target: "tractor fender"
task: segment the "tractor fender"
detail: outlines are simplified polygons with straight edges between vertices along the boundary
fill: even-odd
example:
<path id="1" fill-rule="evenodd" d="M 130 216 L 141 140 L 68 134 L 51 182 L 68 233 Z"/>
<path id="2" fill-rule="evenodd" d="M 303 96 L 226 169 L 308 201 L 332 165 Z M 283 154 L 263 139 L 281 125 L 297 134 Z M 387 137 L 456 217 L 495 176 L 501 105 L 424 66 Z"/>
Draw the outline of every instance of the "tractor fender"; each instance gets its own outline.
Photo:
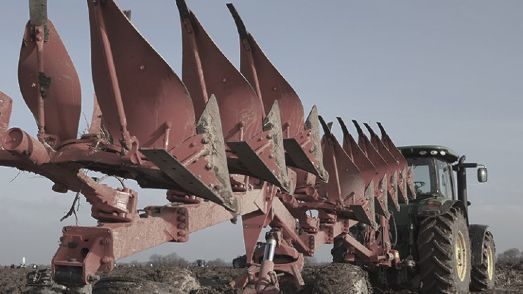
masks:
<path id="1" fill-rule="evenodd" d="M 422 205 L 418 207 L 417 214 L 421 216 L 435 216 L 443 214 L 447 212 L 452 208 L 458 208 L 463 214 L 466 219 L 468 225 L 468 217 L 467 210 L 465 206 L 462 201 L 456 200 L 443 200 L 433 200 L 433 203 L 437 203 L 437 206 L 431 205 Z"/>
<path id="2" fill-rule="evenodd" d="M 468 211 L 462 201 L 458 200 L 446 200 L 442 205 L 440 209 L 440 214 L 442 214 L 454 207 L 460 209 L 464 216 L 467 221 L 467 225 L 468 223 Z"/>
<path id="3" fill-rule="evenodd" d="M 469 234 L 471 246 L 472 265 L 478 265 L 482 263 L 483 255 L 482 256 L 483 248 L 483 244 L 485 236 L 488 227 L 487 225 L 473 224 L 469 226 Z"/>

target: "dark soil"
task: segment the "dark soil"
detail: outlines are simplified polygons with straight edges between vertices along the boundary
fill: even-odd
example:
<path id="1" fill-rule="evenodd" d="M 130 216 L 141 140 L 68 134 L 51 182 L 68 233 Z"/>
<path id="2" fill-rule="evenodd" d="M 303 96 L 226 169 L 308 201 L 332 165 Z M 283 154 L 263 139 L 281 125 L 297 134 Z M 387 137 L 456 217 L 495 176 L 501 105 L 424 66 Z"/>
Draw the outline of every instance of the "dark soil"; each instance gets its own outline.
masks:
<path id="1" fill-rule="evenodd" d="M 204 268 L 192 267 L 187 268 L 179 267 L 173 267 L 119 266 L 109 275 L 102 276 L 100 280 L 93 286 L 93 293 L 99 294 L 172 293 L 213 294 L 224 293 L 235 293 L 228 283 L 241 275 L 243 269 L 234 269 L 230 267 L 208 267 Z M 362 270 L 356 267 L 344 264 L 328 264 L 309 267 L 304 268 L 303 275 L 306 286 L 300 290 L 289 290 L 284 293 L 298 293 L 302 294 L 315 293 L 321 294 L 334 293 L 372 293 L 371 287 L 367 282 L 367 274 Z M 26 276 L 32 269 L 22 269 L 0 268 L 0 293 L 60 293 L 47 287 L 27 286 Z M 497 270 L 496 293 L 523 293 L 523 264 L 499 266 Z M 355 291 L 360 288 L 360 292 Z"/>
<path id="2" fill-rule="evenodd" d="M 26 285 L 26 275 L 31 270 L 27 269 L 20 269 L 0 268 L 0 293 L 22 293 Z"/>
<path id="3" fill-rule="evenodd" d="M 523 293 L 523 263 L 518 264 L 497 266 L 496 270 L 496 293 Z"/>
<path id="4" fill-rule="evenodd" d="M 333 293 L 360 294 L 372 293 L 372 287 L 369 285 L 367 272 L 358 267 L 347 264 L 335 263 L 322 265 L 304 268 L 303 274 L 306 285 L 305 289 L 299 292 L 306 293 L 328 294 Z"/>

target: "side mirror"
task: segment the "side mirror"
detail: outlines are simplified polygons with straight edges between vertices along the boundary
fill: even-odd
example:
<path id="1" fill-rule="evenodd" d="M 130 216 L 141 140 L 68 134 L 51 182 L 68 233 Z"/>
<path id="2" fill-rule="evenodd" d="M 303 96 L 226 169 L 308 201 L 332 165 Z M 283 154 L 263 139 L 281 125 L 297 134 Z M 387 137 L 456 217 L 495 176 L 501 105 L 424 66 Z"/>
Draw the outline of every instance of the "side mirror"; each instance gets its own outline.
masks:
<path id="1" fill-rule="evenodd" d="M 488 177 L 487 168 L 485 167 L 479 167 L 477 170 L 477 176 L 478 182 L 483 183 L 483 182 L 487 182 Z"/>

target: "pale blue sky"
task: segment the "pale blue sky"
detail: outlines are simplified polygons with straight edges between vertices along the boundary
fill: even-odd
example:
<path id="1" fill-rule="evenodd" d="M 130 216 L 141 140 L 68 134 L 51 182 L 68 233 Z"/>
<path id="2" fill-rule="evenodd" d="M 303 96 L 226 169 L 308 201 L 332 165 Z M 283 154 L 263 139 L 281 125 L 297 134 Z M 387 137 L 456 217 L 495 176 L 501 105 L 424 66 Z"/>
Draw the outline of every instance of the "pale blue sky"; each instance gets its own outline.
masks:
<path id="1" fill-rule="evenodd" d="M 496 239 L 498 252 L 514 246 L 522 248 L 523 197 L 519 183 L 523 142 L 522 92 L 523 88 L 523 1 L 444 0 L 436 1 L 313 1 L 244 1 L 234 1 L 249 30 L 267 54 L 300 95 L 307 112 L 314 103 L 325 118 L 332 119 L 337 116 L 369 122 L 382 121 L 398 145 L 425 144 L 448 145 L 471 160 L 485 163 L 489 169 L 489 183 L 476 184 L 472 173 L 469 187 L 469 198 L 472 203 L 471 223 L 489 223 Z M 0 167 L 0 264 L 18 263 L 22 255 L 30 262 L 48 263 L 56 250 L 62 225 L 58 220 L 68 209 L 73 196 L 53 193 L 48 180 L 24 172 L 11 182 L 17 174 L 16 170 Z M 16 100 L 11 125 L 18 126 L 35 133 L 35 124 L 20 95 L 17 82 L 17 61 L 23 30 L 28 17 L 27 0 L 0 0 L 0 89 Z M 174 0 L 139 1 L 119 0 L 120 7 L 133 10 L 133 23 L 177 72 L 181 74 L 181 44 L 179 20 Z M 82 86 L 84 115 L 90 117 L 93 88 L 91 80 L 88 21 L 85 1 L 49 0 L 49 14 L 60 33 L 78 70 Z M 220 257 L 228 260 L 243 253 L 241 225 L 223 224 L 192 235 L 188 244 L 167 244 L 157 249 L 140 254 L 136 258 L 148 258 L 149 254 L 175 252 L 190 259 Z M 234 63 L 238 63 L 238 43 L 236 29 L 223 1 L 193 0 L 188 3 L 221 49 Z M 163 203 L 165 197 L 157 191 L 140 191 L 141 205 Z M 90 219 L 90 207 L 82 200 L 79 224 L 88 225 L 95 223 Z M 320 259 L 328 259 L 327 246 L 319 254 Z M 82 118 L 80 130 L 85 129 L 86 123 Z"/>

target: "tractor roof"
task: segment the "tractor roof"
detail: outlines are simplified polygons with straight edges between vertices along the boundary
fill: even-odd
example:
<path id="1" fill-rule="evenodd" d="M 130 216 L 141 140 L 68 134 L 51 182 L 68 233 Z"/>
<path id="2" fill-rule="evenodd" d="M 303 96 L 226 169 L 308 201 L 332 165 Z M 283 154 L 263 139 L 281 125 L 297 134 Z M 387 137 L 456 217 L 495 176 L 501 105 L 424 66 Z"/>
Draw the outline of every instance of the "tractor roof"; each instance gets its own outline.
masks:
<path id="1" fill-rule="evenodd" d="M 447 147 L 438 145 L 418 145 L 416 146 L 403 146 L 398 148 L 405 157 L 425 157 L 423 156 L 432 157 L 437 157 L 447 162 L 452 163 L 458 160 L 459 155 L 451 149 Z"/>

